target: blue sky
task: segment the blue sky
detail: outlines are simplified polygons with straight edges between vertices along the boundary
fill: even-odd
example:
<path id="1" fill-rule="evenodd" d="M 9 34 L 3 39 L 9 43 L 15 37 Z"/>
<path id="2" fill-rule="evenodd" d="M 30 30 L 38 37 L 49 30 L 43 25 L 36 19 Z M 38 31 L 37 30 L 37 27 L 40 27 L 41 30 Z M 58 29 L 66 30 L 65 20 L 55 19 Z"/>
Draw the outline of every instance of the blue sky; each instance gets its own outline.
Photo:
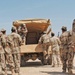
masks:
<path id="1" fill-rule="evenodd" d="M 63 26 L 67 26 L 68 30 L 70 30 L 72 26 L 73 19 L 75 18 L 75 0 L 0 0 L 0 29 L 3 28 L 5 28 L 7 30 L 7 34 L 8 34 L 12 31 L 10 31 L 12 26 L 12 22 L 16 20 L 26 19 L 33 18 L 41 18 L 50 19 L 51 21 L 51 26 L 54 33 L 55 31 L 56 36 L 57 35 L 59 31 L 61 34 L 61 27 Z"/>

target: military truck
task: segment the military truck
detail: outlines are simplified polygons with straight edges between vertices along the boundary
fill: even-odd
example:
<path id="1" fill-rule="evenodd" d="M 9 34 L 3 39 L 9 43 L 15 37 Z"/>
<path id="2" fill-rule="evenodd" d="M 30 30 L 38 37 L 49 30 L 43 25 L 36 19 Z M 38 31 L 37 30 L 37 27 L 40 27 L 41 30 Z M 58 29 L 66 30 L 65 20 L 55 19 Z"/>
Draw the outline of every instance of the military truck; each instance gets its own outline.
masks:
<path id="1" fill-rule="evenodd" d="M 25 62 L 30 59 L 35 60 L 36 60 L 38 57 L 39 61 L 40 59 L 43 64 L 43 58 L 44 60 L 43 56 L 43 52 L 42 45 L 39 45 L 38 43 L 39 39 L 43 33 L 43 32 L 47 30 L 48 26 L 52 25 L 50 23 L 50 19 L 28 19 L 26 20 L 17 20 L 13 22 L 13 26 L 15 26 L 18 30 L 18 26 L 22 24 L 26 24 L 28 31 L 26 38 L 26 44 L 21 46 L 21 66 L 26 64 L 25 63 Z M 51 64 L 51 58 L 49 58 L 49 64 Z"/>

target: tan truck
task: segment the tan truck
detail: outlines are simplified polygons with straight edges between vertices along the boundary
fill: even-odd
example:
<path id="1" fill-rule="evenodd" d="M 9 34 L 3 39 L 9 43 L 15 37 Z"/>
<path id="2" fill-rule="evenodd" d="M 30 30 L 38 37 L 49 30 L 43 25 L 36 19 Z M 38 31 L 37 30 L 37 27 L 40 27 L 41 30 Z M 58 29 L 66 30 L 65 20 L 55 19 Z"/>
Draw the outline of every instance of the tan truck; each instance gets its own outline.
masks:
<path id="1" fill-rule="evenodd" d="M 43 52 L 42 45 L 39 45 L 38 43 L 39 39 L 43 32 L 47 30 L 47 29 L 50 24 L 51 26 L 50 21 L 49 19 L 28 19 L 26 20 L 17 20 L 13 22 L 13 27 L 14 25 L 17 29 L 18 27 L 18 26 L 22 24 L 26 24 L 28 31 L 26 38 L 26 45 L 22 45 L 21 48 L 21 65 L 25 65 L 25 62 L 30 59 L 35 60 L 36 60 L 38 57 L 39 61 L 40 59 L 43 64 Z M 49 58 L 49 64 L 51 64 L 52 60 L 51 62 L 51 58 Z"/>

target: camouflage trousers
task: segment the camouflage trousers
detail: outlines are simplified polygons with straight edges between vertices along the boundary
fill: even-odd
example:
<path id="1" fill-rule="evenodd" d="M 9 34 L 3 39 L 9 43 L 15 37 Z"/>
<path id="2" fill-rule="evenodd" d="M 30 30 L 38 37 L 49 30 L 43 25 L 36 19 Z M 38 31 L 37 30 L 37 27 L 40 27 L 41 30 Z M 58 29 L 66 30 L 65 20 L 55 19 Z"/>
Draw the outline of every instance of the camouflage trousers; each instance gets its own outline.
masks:
<path id="1" fill-rule="evenodd" d="M 15 66 L 15 72 L 19 73 L 20 71 L 20 53 L 14 53 L 13 56 L 13 58 Z"/>
<path id="2" fill-rule="evenodd" d="M 8 64 L 10 69 L 14 69 L 14 63 L 12 54 L 11 50 L 9 46 L 6 46 L 5 50 L 4 48 L 5 52 L 5 58 Z"/>
<path id="3" fill-rule="evenodd" d="M 43 44 L 42 49 L 43 47 L 43 52 L 44 64 L 47 64 L 48 62 L 48 56 L 49 58 L 48 52 L 49 44 L 47 43 L 48 44 Z"/>
<path id="4" fill-rule="evenodd" d="M 63 68 L 61 69 L 66 70 L 66 68 L 71 69 L 72 69 L 73 65 L 74 52 L 73 48 L 69 47 L 68 49 L 67 46 L 64 46 L 62 50 L 61 59 L 62 60 Z"/>
<path id="5" fill-rule="evenodd" d="M 12 54 L 5 54 L 6 56 L 6 60 L 10 68 L 10 69 L 14 69 L 15 66 L 14 65 L 13 57 Z"/>
<path id="6" fill-rule="evenodd" d="M 52 65 L 55 65 L 53 66 L 58 65 L 59 67 L 60 63 L 60 54 L 58 50 L 53 50 L 52 53 Z"/>
<path id="7" fill-rule="evenodd" d="M 4 53 L 1 53 L 0 56 L 0 64 L 1 70 L 6 70 L 6 66 L 5 57 Z"/>

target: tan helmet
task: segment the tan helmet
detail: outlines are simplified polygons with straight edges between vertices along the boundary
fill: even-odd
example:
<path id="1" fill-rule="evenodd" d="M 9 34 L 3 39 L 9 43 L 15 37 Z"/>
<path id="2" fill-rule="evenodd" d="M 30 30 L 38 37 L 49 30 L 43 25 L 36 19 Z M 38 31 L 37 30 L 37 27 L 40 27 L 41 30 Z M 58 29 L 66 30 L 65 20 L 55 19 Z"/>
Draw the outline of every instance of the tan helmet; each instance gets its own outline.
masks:
<path id="1" fill-rule="evenodd" d="M 1 32 L 5 32 L 4 31 L 6 32 L 7 31 L 3 28 L 2 27 Z"/>
<path id="2" fill-rule="evenodd" d="M 62 26 L 61 30 L 67 30 L 67 27 L 66 26 Z"/>
<path id="3" fill-rule="evenodd" d="M 22 24 L 19 26 L 23 27 L 26 27 L 26 24 Z"/>
<path id="4" fill-rule="evenodd" d="M 13 26 L 11 29 L 11 31 L 16 31 L 16 27 Z"/>

